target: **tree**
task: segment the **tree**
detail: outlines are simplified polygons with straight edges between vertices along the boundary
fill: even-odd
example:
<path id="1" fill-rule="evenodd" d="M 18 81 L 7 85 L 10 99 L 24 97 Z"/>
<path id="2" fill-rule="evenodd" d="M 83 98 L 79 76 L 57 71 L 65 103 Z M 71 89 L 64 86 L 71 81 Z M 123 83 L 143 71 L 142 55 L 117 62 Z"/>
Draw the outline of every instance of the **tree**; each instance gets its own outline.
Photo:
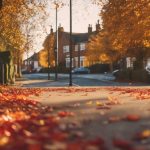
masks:
<path id="1" fill-rule="evenodd" d="M 112 60 L 123 59 L 126 57 L 136 57 L 137 63 L 138 68 L 143 66 L 143 60 L 150 56 L 150 5 L 149 0 L 131 0 L 133 1 L 127 0 L 93 0 L 96 1 L 99 6 L 100 4 L 100 10 L 103 3 L 103 7 L 101 11 L 102 24 L 104 32 L 105 30 L 105 35 L 101 36 L 101 35 L 97 37 L 97 42 L 101 43 L 102 44 L 98 44 L 96 42 L 92 42 L 94 46 L 95 45 L 99 46 L 99 50 L 100 48 L 101 50 L 99 53 L 102 53 L 102 48 L 104 51 L 105 49 L 105 55 L 109 56 L 111 61 Z M 116 58 L 115 59 L 111 59 L 114 58 L 114 53 Z"/>
<path id="2" fill-rule="evenodd" d="M 89 41 L 87 45 L 87 50 L 86 55 L 88 60 L 91 64 L 99 62 L 102 63 L 109 63 L 110 65 L 110 71 L 114 70 L 113 69 L 113 63 L 117 61 L 118 59 L 118 54 L 117 50 L 113 49 L 112 44 L 111 46 L 111 42 L 109 38 L 108 33 L 103 30 L 101 30 L 96 36 L 92 36 Z"/>
<path id="3" fill-rule="evenodd" d="M 39 58 L 41 66 L 46 67 L 54 66 L 55 62 L 54 64 L 55 60 L 54 50 L 55 38 L 54 33 L 52 33 L 48 35 L 45 40 L 43 44 L 44 49 L 40 52 Z"/>
<path id="4" fill-rule="evenodd" d="M 42 9 L 43 11 L 43 7 L 44 3 L 38 2 L 35 0 L 30 1 L 30 2 L 27 0 L 4 0 L 2 9 L 0 11 L 0 25 L 1 23 L 0 30 L 0 50 L 7 50 L 11 51 L 12 55 L 16 58 L 17 58 L 17 62 L 15 58 L 14 62 L 17 64 L 18 72 L 19 77 L 21 74 L 21 63 L 24 51 L 29 51 L 26 49 L 29 49 L 29 45 L 28 36 L 26 36 L 26 32 L 27 33 L 24 27 L 28 25 L 29 24 L 33 25 L 31 20 L 35 17 L 37 13 L 41 12 Z"/>
<path id="5" fill-rule="evenodd" d="M 142 67 L 144 58 L 145 58 L 150 55 L 149 51 L 150 45 L 150 9 L 149 0 L 134 0 L 130 1 L 126 0 L 108 0 L 106 4 L 105 4 L 101 13 L 103 21 L 103 28 L 108 32 L 111 43 L 112 43 L 113 49 L 118 49 L 118 50 L 122 56 L 122 57 L 127 56 L 132 56 L 136 57 L 139 62 L 139 63 L 138 67 Z"/>

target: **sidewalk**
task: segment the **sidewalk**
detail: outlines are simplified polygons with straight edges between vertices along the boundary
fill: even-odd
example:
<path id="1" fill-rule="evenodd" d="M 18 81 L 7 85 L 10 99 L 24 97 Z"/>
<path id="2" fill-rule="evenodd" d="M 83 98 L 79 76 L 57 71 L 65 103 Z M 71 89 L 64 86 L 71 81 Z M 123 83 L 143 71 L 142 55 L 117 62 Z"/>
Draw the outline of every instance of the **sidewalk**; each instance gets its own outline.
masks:
<path id="1" fill-rule="evenodd" d="M 116 146 L 122 150 L 139 150 L 150 150 L 150 98 L 149 94 L 150 90 L 147 86 L 146 88 L 142 87 L 137 89 L 136 87 L 116 88 L 88 88 L 90 87 L 83 88 L 79 88 L 54 88 L 44 89 L 47 91 L 44 93 L 39 95 L 38 97 L 32 96 L 30 98 L 40 102 L 47 106 L 48 105 L 54 108 L 53 114 L 61 112 L 70 112 L 74 115 L 71 117 L 65 117 L 61 119 L 62 124 L 76 124 L 72 131 L 82 134 L 83 138 L 88 139 L 94 139 L 99 137 L 104 140 L 108 150 L 114 150 Z M 143 134 L 147 133 L 146 138 L 142 135 L 139 134 Z"/>

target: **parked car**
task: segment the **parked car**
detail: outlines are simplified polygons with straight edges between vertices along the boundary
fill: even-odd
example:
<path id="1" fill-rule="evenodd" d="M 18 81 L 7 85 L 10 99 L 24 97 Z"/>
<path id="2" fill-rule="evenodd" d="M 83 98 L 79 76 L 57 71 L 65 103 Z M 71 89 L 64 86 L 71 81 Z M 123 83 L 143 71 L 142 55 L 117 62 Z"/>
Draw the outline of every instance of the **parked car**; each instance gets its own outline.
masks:
<path id="1" fill-rule="evenodd" d="M 112 74 L 112 75 L 117 76 L 118 75 L 120 70 L 118 69 L 117 69 L 113 71 Z"/>
<path id="2" fill-rule="evenodd" d="M 21 70 L 22 74 L 27 74 L 32 73 L 32 70 L 30 69 L 31 70 L 27 69 L 29 70 L 25 69 L 23 69 Z"/>
<path id="3" fill-rule="evenodd" d="M 145 69 L 148 73 L 149 75 L 150 73 L 150 66 L 149 65 L 145 67 Z"/>
<path id="4" fill-rule="evenodd" d="M 42 68 L 40 67 L 32 69 L 32 73 L 39 73 Z"/>
<path id="5" fill-rule="evenodd" d="M 90 70 L 89 69 L 84 67 L 79 67 L 81 68 L 76 68 L 72 70 L 72 73 L 77 74 L 89 74 L 90 72 Z"/>

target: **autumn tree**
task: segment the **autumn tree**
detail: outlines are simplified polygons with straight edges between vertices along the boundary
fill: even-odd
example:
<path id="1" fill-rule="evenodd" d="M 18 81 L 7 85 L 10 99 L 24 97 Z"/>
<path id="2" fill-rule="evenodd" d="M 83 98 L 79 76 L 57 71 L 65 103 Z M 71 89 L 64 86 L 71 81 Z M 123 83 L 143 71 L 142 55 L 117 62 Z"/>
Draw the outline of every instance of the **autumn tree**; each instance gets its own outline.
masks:
<path id="1" fill-rule="evenodd" d="M 118 54 L 117 50 L 113 49 L 111 43 L 110 39 L 109 38 L 108 33 L 103 30 L 102 30 L 96 35 L 91 37 L 87 45 L 87 50 L 86 54 L 87 58 L 91 65 L 97 63 L 105 63 L 110 64 L 110 71 L 114 70 L 113 69 L 113 63 L 117 61 L 118 59 Z"/>
<path id="2" fill-rule="evenodd" d="M 44 49 L 40 52 L 39 57 L 40 65 L 44 67 L 47 67 L 54 66 L 55 59 L 54 50 L 55 38 L 54 33 L 52 33 L 48 35 L 45 40 L 43 44 Z"/>
<path id="3" fill-rule="evenodd" d="M 149 0 L 131 0 L 133 1 L 127 0 L 108 0 L 104 6 L 101 13 L 103 22 L 103 28 L 109 33 L 109 37 L 113 47 L 113 49 L 118 49 L 122 57 L 129 56 L 136 57 L 138 63 L 138 67 L 142 67 L 143 65 L 143 60 L 148 57 L 150 56 L 149 50 L 150 46 L 150 5 Z"/>
<path id="4" fill-rule="evenodd" d="M 135 57 L 137 61 L 136 60 L 136 64 L 138 68 L 142 68 L 143 66 L 143 61 L 149 57 L 150 57 L 150 10 L 150 4 L 149 0 L 131 0 L 133 1 L 127 0 L 92 0 L 98 5 L 100 5 L 100 10 L 102 6 L 102 9 L 100 15 L 101 15 L 102 23 L 102 27 L 105 32 L 104 36 L 100 34 L 97 36 L 93 37 L 93 38 L 92 42 L 91 40 L 88 46 L 93 45 L 93 49 L 98 50 L 93 55 L 98 58 L 97 54 L 99 50 L 99 55 L 103 53 L 105 49 L 105 55 L 110 58 L 110 60 L 116 61 L 118 59 L 123 60 L 127 57 Z M 89 55 L 91 58 L 92 56 Z"/>
<path id="5" fill-rule="evenodd" d="M 25 26 L 29 25 L 27 24 L 32 24 L 31 19 L 38 13 L 43 9 L 43 3 L 39 2 L 38 2 L 35 0 L 30 1 L 26 0 L 3 0 L 3 6 L 1 10 L 0 11 L 0 25 L 1 23 L 0 30 L 0 50 L 4 50 L 3 51 L 7 50 L 11 51 L 12 55 L 15 57 L 14 62 L 17 64 L 18 68 L 18 73 L 20 77 L 21 69 L 21 63 L 24 52 L 28 49 L 29 49 L 28 38 L 26 35 L 27 31 L 25 30 Z"/>

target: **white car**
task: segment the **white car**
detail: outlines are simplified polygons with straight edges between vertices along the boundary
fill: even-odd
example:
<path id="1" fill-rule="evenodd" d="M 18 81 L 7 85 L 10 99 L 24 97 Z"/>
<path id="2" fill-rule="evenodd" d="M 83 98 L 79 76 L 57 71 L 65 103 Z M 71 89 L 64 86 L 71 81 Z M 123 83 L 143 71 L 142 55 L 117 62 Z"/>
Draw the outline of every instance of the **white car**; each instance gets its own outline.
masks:
<path id="1" fill-rule="evenodd" d="M 150 72 L 150 66 L 149 65 L 145 67 L 145 69 L 149 74 Z"/>

